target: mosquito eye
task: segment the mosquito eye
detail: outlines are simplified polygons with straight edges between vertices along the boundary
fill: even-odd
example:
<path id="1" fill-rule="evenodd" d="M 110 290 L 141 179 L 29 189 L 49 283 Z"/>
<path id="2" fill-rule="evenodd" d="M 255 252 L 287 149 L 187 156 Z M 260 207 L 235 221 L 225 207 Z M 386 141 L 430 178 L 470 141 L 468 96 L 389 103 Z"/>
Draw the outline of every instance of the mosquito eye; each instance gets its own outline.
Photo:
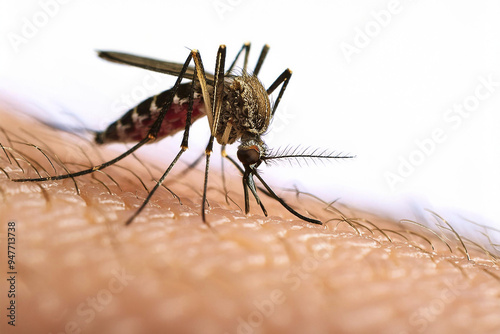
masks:
<path id="1" fill-rule="evenodd" d="M 242 148 L 238 149 L 237 154 L 238 159 L 245 165 L 251 165 L 256 163 L 260 160 L 260 156 L 259 149 L 257 146 L 252 146 L 248 148 Z"/>

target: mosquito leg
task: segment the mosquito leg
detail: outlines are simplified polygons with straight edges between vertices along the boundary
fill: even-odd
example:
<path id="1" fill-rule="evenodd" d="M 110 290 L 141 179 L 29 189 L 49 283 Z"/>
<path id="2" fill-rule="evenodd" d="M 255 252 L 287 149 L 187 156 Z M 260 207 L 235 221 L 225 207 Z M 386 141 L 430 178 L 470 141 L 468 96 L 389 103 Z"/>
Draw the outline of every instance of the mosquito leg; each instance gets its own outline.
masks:
<path id="1" fill-rule="evenodd" d="M 142 204 L 136 212 L 127 220 L 126 225 L 131 224 L 134 219 L 139 215 L 148 203 L 156 191 L 162 184 L 166 178 L 170 171 L 177 162 L 181 156 L 188 148 L 189 131 L 191 126 L 191 119 L 193 110 L 194 98 L 194 88 L 196 79 L 194 79 L 191 84 L 191 88 L 189 98 L 189 103 L 187 112 L 186 117 L 186 122 L 180 151 L 178 153 L 167 169 L 161 177 L 156 183 Z M 196 78 L 196 73 L 197 70 L 195 66 L 194 73 L 194 77 Z"/>
<path id="2" fill-rule="evenodd" d="M 206 157 L 206 162 L 204 180 L 204 185 L 202 203 L 202 219 L 205 224 L 207 224 L 206 219 L 205 210 L 205 206 L 207 199 L 208 176 L 210 158 L 213 147 L 214 136 L 210 136 L 209 142 L 205 151 Z"/>
<path id="3" fill-rule="evenodd" d="M 265 44 L 262 49 L 258 60 L 254 70 L 253 73 L 254 76 L 257 76 L 259 73 L 265 59 L 270 48 L 268 44 Z"/>
<path id="4" fill-rule="evenodd" d="M 210 158 L 213 148 L 214 139 L 217 134 L 217 130 L 219 123 L 219 117 L 220 117 L 223 99 L 224 85 L 224 71 L 226 51 L 225 45 L 221 45 L 218 51 L 215 69 L 215 76 L 213 97 L 214 101 L 213 105 L 213 109 L 207 109 L 207 116 L 211 113 L 209 121 L 211 129 L 211 135 L 205 151 L 206 157 L 206 161 L 204 185 L 202 208 L 202 217 L 204 222 L 206 223 L 205 210 L 206 197 L 208 182 L 208 174 Z M 201 85 L 203 87 L 202 82 Z"/>
<path id="5" fill-rule="evenodd" d="M 316 224 L 322 225 L 322 222 L 318 220 L 307 217 L 302 215 L 293 209 L 282 199 L 274 193 L 274 192 L 267 184 L 258 173 L 256 170 L 253 170 L 253 173 L 259 180 L 264 186 L 271 195 L 276 200 L 286 209 L 291 213 L 297 217 L 305 221 Z"/>
<path id="6" fill-rule="evenodd" d="M 157 182 L 141 205 L 138 210 L 136 210 L 134 214 L 126 221 L 125 225 L 127 225 L 131 224 L 134 219 L 139 215 L 148 203 L 153 195 L 156 191 L 161 185 L 164 181 L 168 174 L 172 168 L 176 163 L 182 154 L 186 151 L 188 147 L 183 145 L 181 145 L 181 149 L 176 156 L 162 176 Z"/>
<path id="7" fill-rule="evenodd" d="M 276 100 L 273 106 L 272 115 L 273 117 L 275 113 L 283 95 L 286 88 L 291 78 L 292 72 L 290 69 L 286 69 L 275 81 L 267 90 L 267 94 L 269 95 L 273 93 L 273 92 L 279 85 L 283 84 Z"/>
<path id="8" fill-rule="evenodd" d="M 201 57 L 197 50 L 193 50 L 192 53 L 194 62 L 197 69 L 196 76 L 199 82 L 203 97 L 207 117 L 209 124 L 211 130 L 214 122 L 213 119 L 214 117 L 212 109 L 211 97 L 208 89 L 207 78 L 204 69 Z"/>
<path id="9" fill-rule="evenodd" d="M 99 165 L 92 167 L 92 168 L 73 173 L 65 174 L 54 176 L 35 178 L 28 178 L 14 179 L 11 181 L 18 182 L 34 182 L 54 180 L 59 180 L 76 177 L 92 173 L 110 166 L 126 157 L 141 147 L 145 144 L 155 139 L 148 137 L 147 137 L 142 140 L 137 144 L 119 156 L 109 161 Z"/>
<path id="10" fill-rule="evenodd" d="M 198 54 L 197 51 L 192 51 L 188 57 L 174 85 L 171 96 L 161 108 L 161 111 L 158 117 L 153 124 L 146 137 L 127 151 L 115 158 L 109 161 L 91 168 L 84 170 L 78 172 L 47 177 L 43 177 L 31 179 L 13 179 L 14 182 L 22 182 L 31 181 L 29 182 L 41 181 L 58 180 L 76 177 L 92 173 L 110 166 L 126 157 L 141 147 L 145 144 L 156 140 L 158 134 L 161 128 L 162 123 L 167 111 L 169 110 L 182 79 L 195 53 Z"/>
<path id="11" fill-rule="evenodd" d="M 243 72 L 247 72 L 248 57 L 249 55 L 251 43 L 247 42 L 242 47 L 237 54 L 235 59 L 227 71 L 225 75 L 230 74 L 244 49 L 245 52 L 244 59 Z M 269 45 L 265 44 L 262 49 L 260 55 L 253 72 L 253 75 L 257 76 L 259 73 L 265 59 L 269 50 Z"/>
<path id="12" fill-rule="evenodd" d="M 226 184 L 226 180 L 224 168 L 224 159 L 227 158 L 227 153 L 225 149 L 226 145 L 222 145 L 221 148 L 221 174 L 223 186 L 223 190 L 225 195 L 226 203 L 229 204 L 228 192 Z"/>
<path id="13" fill-rule="evenodd" d="M 234 60 L 227 71 L 226 70 L 226 75 L 230 74 L 234 68 L 234 67 L 242 52 L 245 51 L 244 60 L 243 71 L 246 72 L 247 70 L 248 57 L 249 55 L 251 45 L 249 42 L 245 42 L 247 43 L 244 43 L 240 50 L 238 52 Z"/>

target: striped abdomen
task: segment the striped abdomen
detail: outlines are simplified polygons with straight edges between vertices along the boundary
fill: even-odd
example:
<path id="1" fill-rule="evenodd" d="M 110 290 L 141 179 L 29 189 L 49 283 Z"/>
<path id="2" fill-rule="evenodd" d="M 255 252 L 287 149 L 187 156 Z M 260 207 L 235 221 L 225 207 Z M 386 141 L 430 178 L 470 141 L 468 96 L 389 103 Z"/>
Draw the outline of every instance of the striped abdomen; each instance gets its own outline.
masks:
<path id="1" fill-rule="evenodd" d="M 134 108 L 130 110 L 118 120 L 110 125 L 105 131 L 96 133 L 95 141 L 99 144 L 117 142 L 136 142 L 140 141 L 146 137 L 151 127 L 159 115 L 160 109 L 171 96 L 173 90 L 167 90 L 155 96 L 146 99 Z M 189 96 L 191 87 L 191 83 L 186 83 L 180 85 L 169 109 L 166 114 L 157 137 L 157 139 L 172 135 L 184 129 L 186 124 L 186 118 L 189 102 Z M 200 93 L 195 89 L 191 121 L 193 122 L 205 115 L 205 109 L 203 99 Z"/>

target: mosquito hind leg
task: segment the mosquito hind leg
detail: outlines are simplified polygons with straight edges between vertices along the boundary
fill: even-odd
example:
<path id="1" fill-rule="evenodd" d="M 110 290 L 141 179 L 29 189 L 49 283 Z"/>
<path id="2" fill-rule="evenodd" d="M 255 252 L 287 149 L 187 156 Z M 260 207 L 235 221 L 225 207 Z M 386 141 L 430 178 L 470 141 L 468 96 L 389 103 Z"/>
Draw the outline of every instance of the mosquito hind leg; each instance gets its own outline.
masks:
<path id="1" fill-rule="evenodd" d="M 59 180 L 76 177 L 92 173 L 96 171 L 101 170 L 112 165 L 130 155 L 145 144 L 156 140 L 158 134 L 167 111 L 169 110 L 175 95 L 180 85 L 184 75 L 192 59 L 194 50 L 192 51 L 188 57 L 172 89 L 172 94 L 161 108 L 160 114 L 151 127 L 145 138 L 140 141 L 127 151 L 115 158 L 106 162 L 88 169 L 77 172 L 46 177 L 42 177 L 29 179 L 30 178 L 13 179 L 14 182 L 33 182 L 55 180 Z"/>
<path id="2" fill-rule="evenodd" d="M 198 69 L 198 65 L 196 65 L 194 69 L 194 79 L 191 84 L 188 108 L 186 116 L 186 122 L 180 149 L 176 156 L 167 169 L 151 190 L 146 198 L 141 205 L 131 217 L 127 220 L 126 225 L 131 224 L 134 219 L 141 213 L 148 203 L 156 191 L 162 184 L 173 167 L 177 162 L 182 155 L 188 148 L 189 132 L 192 122 L 191 118 L 192 116 L 194 101 L 194 90 Z M 191 56 L 199 56 L 198 51 L 193 50 L 187 60 L 191 60 Z M 186 65 L 190 64 L 186 62 Z"/>
<path id="3" fill-rule="evenodd" d="M 211 106 L 205 73 L 200 55 L 197 50 L 192 50 L 188 58 L 178 79 L 179 83 L 182 77 L 189 65 L 190 60 L 193 59 L 195 64 L 189 99 L 189 104 L 186 116 L 186 122 L 183 137 L 181 144 L 181 148 L 176 156 L 162 176 L 157 182 L 137 211 L 127 220 L 126 225 L 129 225 L 140 213 L 145 207 L 155 192 L 164 181 L 171 170 L 181 156 L 188 148 L 189 131 L 191 124 L 191 119 L 194 101 L 194 86 L 197 79 L 201 87 L 207 114 L 207 117 L 212 128 L 215 119 L 216 125 L 219 117 L 215 114 L 211 114 Z M 214 101 L 214 109 L 221 107 L 222 101 L 222 97 L 221 88 L 223 87 L 224 69 L 223 64 L 221 68 L 222 73 L 217 73 L 215 84 L 214 96 L 220 97 Z M 202 212 L 203 220 L 205 223 L 205 214 L 204 210 L 205 206 L 209 159 L 214 137 L 212 134 L 211 139 L 207 148 L 207 158 L 205 178 L 205 183 L 203 197 Z M 218 56 L 222 55 L 222 62 L 225 62 L 225 54 L 221 50 L 225 51 L 225 47 L 221 45 Z M 151 130 L 157 125 L 159 131 L 161 123 L 157 124 L 156 121 Z M 175 89 L 172 94 L 174 96 L 177 90 Z M 219 82 L 216 80 L 220 77 Z"/>

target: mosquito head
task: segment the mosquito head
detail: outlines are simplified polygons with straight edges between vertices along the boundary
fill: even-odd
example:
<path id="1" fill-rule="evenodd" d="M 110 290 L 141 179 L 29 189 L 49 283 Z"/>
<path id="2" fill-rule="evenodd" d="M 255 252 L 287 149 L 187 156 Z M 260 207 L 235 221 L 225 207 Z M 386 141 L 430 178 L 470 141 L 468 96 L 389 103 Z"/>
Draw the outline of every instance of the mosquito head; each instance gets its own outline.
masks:
<path id="1" fill-rule="evenodd" d="M 242 162 L 243 165 L 253 165 L 259 162 L 260 158 L 260 150 L 258 146 L 254 145 L 249 147 L 239 148 L 237 152 L 238 159 Z"/>
<path id="2" fill-rule="evenodd" d="M 241 143 L 238 148 L 237 156 L 241 163 L 246 167 L 250 167 L 255 168 L 259 166 L 262 162 L 262 158 L 265 154 L 266 150 L 265 145 L 258 135 L 256 136 L 252 134 L 249 134 L 242 136 Z"/>

